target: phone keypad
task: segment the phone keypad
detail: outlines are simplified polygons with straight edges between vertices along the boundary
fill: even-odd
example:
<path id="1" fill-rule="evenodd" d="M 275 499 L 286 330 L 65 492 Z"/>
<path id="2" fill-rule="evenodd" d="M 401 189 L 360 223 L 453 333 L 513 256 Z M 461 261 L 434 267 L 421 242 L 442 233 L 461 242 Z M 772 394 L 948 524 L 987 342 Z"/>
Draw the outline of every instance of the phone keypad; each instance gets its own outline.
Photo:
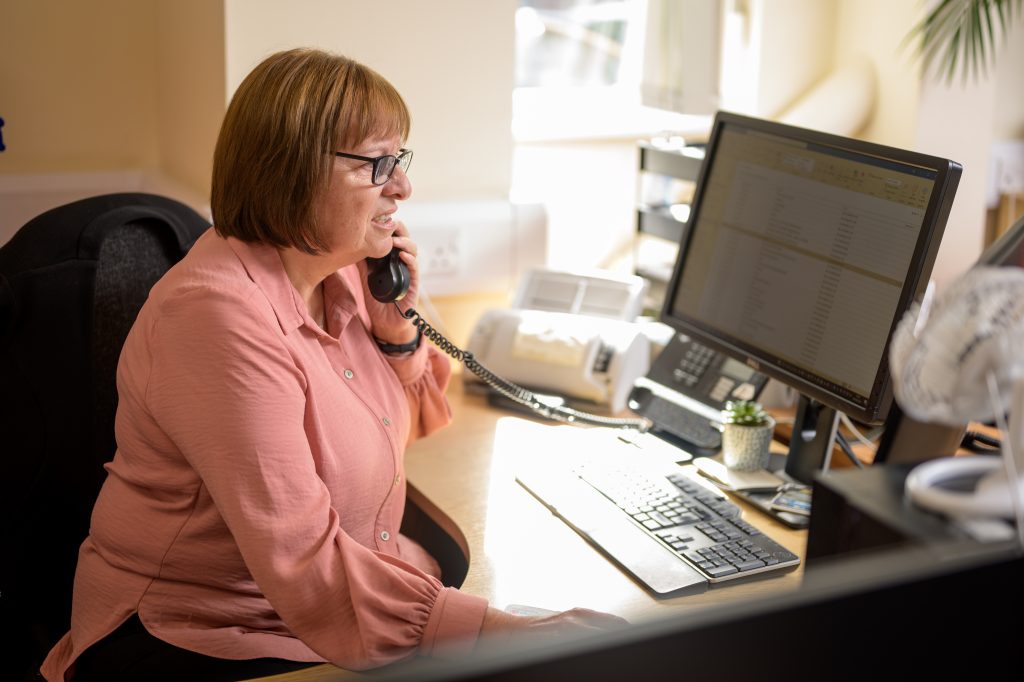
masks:
<path id="1" fill-rule="evenodd" d="M 673 378 L 678 382 L 690 387 L 694 386 L 703 375 L 716 355 L 711 348 L 695 343 L 691 343 L 685 352 L 677 368 L 673 370 Z"/>

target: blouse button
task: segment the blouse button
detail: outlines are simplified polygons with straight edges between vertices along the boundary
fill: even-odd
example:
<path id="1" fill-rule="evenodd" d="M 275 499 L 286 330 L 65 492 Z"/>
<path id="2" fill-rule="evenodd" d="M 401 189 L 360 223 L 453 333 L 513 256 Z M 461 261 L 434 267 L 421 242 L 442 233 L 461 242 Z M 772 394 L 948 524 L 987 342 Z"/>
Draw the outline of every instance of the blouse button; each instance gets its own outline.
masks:
<path id="1" fill-rule="evenodd" d="M 350 369 L 345 369 L 344 371 L 344 375 L 346 379 L 352 379 L 354 376 L 354 372 Z"/>
<path id="2" fill-rule="evenodd" d="M 390 539 L 390 535 L 388 531 L 384 530 L 385 531 L 381 531 L 380 536 L 379 536 L 382 541 L 387 541 Z"/>
<path id="3" fill-rule="evenodd" d="M 394 480 L 394 484 L 395 486 L 399 485 L 400 481 L 400 475 L 396 475 Z"/>
<path id="4" fill-rule="evenodd" d="M 389 418 L 388 417 L 384 417 L 383 416 L 382 421 L 385 426 L 390 426 L 391 422 Z"/>

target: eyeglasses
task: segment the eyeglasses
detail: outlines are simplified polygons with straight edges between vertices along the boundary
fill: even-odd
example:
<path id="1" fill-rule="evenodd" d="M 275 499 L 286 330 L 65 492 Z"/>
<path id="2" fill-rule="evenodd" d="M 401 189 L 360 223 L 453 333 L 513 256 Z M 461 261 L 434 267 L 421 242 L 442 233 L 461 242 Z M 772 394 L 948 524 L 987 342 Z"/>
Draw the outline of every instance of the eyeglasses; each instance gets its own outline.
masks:
<path id="1" fill-rule="evenodd" d="M 386 155 L 374 158 L 335 151 L 336 156 L 372 163 L 372 173 L 371 180 L 374 185 L 383 185 L 390 179 L 396 167 L 402 167 L 403 173 L 407 171 L 411 163 L 413 152 L 409 149 L 400 149 L 398 155 Z"/>

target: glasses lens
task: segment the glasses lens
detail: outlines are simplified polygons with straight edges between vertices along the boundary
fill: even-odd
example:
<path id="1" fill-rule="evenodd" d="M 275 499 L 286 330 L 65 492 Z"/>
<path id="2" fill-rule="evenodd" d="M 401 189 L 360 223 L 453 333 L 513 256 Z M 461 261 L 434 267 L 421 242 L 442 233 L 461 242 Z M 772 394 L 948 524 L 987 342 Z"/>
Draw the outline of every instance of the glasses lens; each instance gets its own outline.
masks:
<path id="1" fill-rule="evenodd" d="M 407 150 L 403 150 L 399 153 L 397 163 L 402 168 L 403 172 L 407 172 L 411 164 L 413 154 L 412 150 L 405 149 Z"/>
<path id="2" fill-rule="evenodd" d="M 378 158 L 375 167 L 373 180 L 374 184 L 379 185 L 386 183 L 390 178 L 393 172 L 397 162 L 396 157 L 388 155 Z"/>

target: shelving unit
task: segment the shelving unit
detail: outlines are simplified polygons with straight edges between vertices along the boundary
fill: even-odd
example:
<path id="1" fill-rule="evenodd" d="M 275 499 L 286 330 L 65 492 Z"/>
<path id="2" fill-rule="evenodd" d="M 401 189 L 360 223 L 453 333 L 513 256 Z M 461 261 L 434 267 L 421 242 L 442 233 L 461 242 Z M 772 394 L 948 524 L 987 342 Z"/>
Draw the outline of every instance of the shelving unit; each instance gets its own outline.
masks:
<path id="1" fill-rule="evenodd" d="M 660 308 L 680 243 L 684 235 L 689 213 L 689 206 L 704 157 L 704 145 L 659 146 L 645 141 L 639 143 L 639 181 L 635 246 L 634 251 L 634 271 L 648 280 L 650 285 L 645 308 L 654 313 Z"/>

